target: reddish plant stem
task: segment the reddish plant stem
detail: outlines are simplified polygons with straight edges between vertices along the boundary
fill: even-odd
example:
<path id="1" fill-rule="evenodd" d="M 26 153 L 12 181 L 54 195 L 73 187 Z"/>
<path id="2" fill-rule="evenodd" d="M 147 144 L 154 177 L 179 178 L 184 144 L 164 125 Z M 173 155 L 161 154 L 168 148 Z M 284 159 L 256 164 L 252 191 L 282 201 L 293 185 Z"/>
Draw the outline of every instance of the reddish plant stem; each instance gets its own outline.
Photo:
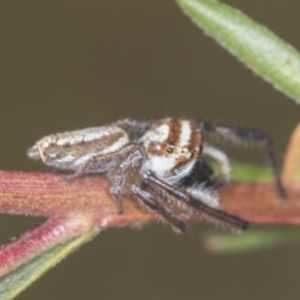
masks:
<path id="1" fill-rule="evenodd" d="M 282 223 L 293 224 L 300 224 L 300 186 L 299 181 L 293 181 L 285 182 L 285 186 L 288 194 L 288 203 L 282 203 L 280 202 L 273 182 L 269 181 L 260 181 L 258 182 L 250 182 L 232 183 L 220 191 L 220 195 L 223 207 L 228 211 L 248 220 L 253 223 L 274 223 L 278 224 Z"/>
<path id="2" fill-rule="evenodd" d="M 91 229 L 91 225 L 83 219 L 51 219 L 31 230 L 29 230 L 18 238 L 7 244 L 0 247 L 0 276 L 2 276 L 34 257 L 38 254 L 45 251 L 62 242 L 64 242 L 81 234 Z"/>
<path id="3" fill-rule="evenodd" d="M 52 218 L 72 218 L 80 216 L 91 219 L 93 223 L 101 227 L 127 225 L 137 222 L 141 223 L 153 220 L 153 216 L 144 209 L 140 207 L 134 199 L 124 199 L 124 215 L 119 215 L 114 201 L 109 192 L 109 182 L 104 178 L 96 176 L 80 178 L 68 183 L 63 183 L 63 175 L 44 173 L 0 171 L 0 212 L 15 214 L 23 214 L 41 216 Z M 246 182 L 233 183 L 220 190 L 220 196 L 223 209 L 229 212 L 245 218 L 256 223 L 300 223 L 300 184 L 296 181 L 285 182 L 289 200 L 287 204 L 281 204 L 278 200 L 274 183 L 270 181 L 259 181 L 250 183 Z"/>
<path id="4" fill-rule="evenodd" d="M 124 213 L 119 215 L 114 201 L 109 192 L 109 182 L 101 177 L 88 177 L 76 179 L 69 183 L 64 183 L 62 175 L 43 173 L 0 171 L 0 212 L 4 213 L 32 215 L 37 216 L 45 216 L 50 219 L 43 224 L 27 232 L 12 242 L 0 248 L 0 277 L 37 255 L 49 249 L 58 244 L 80 235 L 94 228 L 101 229 L 114 226 L 121 226 L 158 220 L 155 216 L 143 208 L 133 199 L 124 199 Z M 294 181 L 284 182 L 288 192 L 289 202 L 283 205 L 278 199 L 274 182 L 268 181 L 233 183 L 220 190 L 222 209 L 246 219 L 254 223 L 287 223 L 291 224 L 300 223 L 300 187 L 299 182 Z"/>

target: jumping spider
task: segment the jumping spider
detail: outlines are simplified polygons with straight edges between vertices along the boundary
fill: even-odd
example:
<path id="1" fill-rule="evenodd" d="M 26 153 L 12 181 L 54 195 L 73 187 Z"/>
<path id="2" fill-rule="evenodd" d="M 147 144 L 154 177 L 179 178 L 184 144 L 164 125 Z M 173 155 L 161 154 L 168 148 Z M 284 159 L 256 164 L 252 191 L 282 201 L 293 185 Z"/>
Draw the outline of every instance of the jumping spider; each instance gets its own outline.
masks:
<path id="1" fill-rule="evenodd" d="M 241 128 L 230 126 L 217 126 L 205 122 L 186 119 L 167 118 L 162 120 L 139 121 L 124 119 L 108 126 L 89 128 L 81 130 L 55 134 L 47 136 L 38 141 L 27 153 L 30 158 L 43 161 L 46 165 L 76 172 L 67 179 L 79 177 L 85 174 L 105 172 L 111 183 L 111 192 L 114 196 L 118 204 L 119 212 L 122 213 L 122 197 L 127 196 L 133 196 L 154 213 L 160 215 L 180 231 L 185 231 L 189 227 L 182 217 L 186 214 L 194 214 L 197 218 L 223 225 L 236 230 L 245 230 L 249 225 L 247 221 L 221 210 L 217 190 L 219 185 L 230 180 L 230 165 L 226 154 L 220 150 L 203 142 L 204 138 L 204 133 L 211 132 L 234 139 L 247 138 L 262 142 L 266 147 L 276 182 L 276 187 L 281 201 L 286 199 L 285 192 L 277 170 L 274 148 L 271 140 L 265 133 L 259 130 Z M 220 176 L 216 179 L 206 157 L 213 159 L 220 164 Z"/>

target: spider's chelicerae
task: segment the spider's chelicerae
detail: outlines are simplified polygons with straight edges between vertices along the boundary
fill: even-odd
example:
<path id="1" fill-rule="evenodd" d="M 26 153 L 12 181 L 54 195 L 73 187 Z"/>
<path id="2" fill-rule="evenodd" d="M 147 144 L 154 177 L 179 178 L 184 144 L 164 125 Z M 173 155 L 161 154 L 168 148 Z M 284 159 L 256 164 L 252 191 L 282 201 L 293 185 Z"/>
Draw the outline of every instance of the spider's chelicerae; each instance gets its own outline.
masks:
<path id="1" fill-rule="evenodd" d="M 122 120 L 108 126 L 89 128 L 81 130 L 55 134 L 47 136 L 38 141 L 27 153 L 30 158 L 43 161 L 47 165 L 62 169 L 76 171 L 68 179 L 74 178 L 84 174 L 105 172 L 111 183 L 111 192 L 114 196 L 118 204 L 119 212 L 122 213 L 122 197 L 127 196 L 133 196 L 153 212 L 161 216 L 179 230 L 184 231 L 188 228 L 183 216 L 187 214 L 192 214 L 197 218 L 220 224 L 233 229 L 242 230 L 248 228 L 248 222 L 238 217 L 221 210 L 217 190 L 219 185 L 230 180 L 230 165 L 226 154 L 220 150 L 204 142 L 204 134 L 209 131 L 231 139 L 249 138 L 264 143 L 266 147 L 274 175 L 280 200 L 286 200 L 285 192 L 277 170 L 274 148 L 271 140 L 265 133 L 259 130 L 241 128 L 230 126 L 219 126 L 200 121 L 185 119 L 167 118 L 158 120 L 138 121 L 128 119 Z M 220 166 L 220 177 L 216 178 L 206 158 L 214 159 Z"/>

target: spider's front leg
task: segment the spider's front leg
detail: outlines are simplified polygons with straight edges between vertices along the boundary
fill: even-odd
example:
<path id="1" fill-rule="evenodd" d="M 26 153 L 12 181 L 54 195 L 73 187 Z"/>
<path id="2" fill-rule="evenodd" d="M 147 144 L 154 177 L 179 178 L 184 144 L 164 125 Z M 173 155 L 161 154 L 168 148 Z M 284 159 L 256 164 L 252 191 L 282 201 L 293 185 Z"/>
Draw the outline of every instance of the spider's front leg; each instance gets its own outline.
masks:
<path id="1" fill-rule="evenodd" d="M 274 176 L 279 197 L 282 202 L 286 202 L 287 200 L 286 192 L 283 186 L 278 169 L 276 155 L 274 146 L 272 141 L 268 134 L 260 130 L 240 127 L 230 126 L 224 126 L 216 125 L 208 123 L 201 121 L 197 121 L 196 124 L 198 128 L 204 131 L 208 132 L 212 132 L 224 137 L 226 139 L 237 141 L 240 139 L 250 139 L 258 142 L 262 142 L 265 145 L 267 153 L 273 173 Z"/>
<path id="2" fill-rule="evenodd" d="M 157 200 L 149 193 L 144 190 L 139 186 L 134 184 L 131 188 L 131 192 L 145 205 L 153 211 L 162 216 L 169 222 L 178 229 L 182 232 L 186 232 L 189 228 L 188 224 L 187 224 L 183 221 L 177 217 L 173 210 L 171 209 L 167 206 L 161 205 L 158 200 Z"/>
<path id="3" fill-rule="evenodd" d="M 194 208 L 200 212 L 202 218 L 215 223 L 220 224 L 233 229 L 240 230 L 245 230 L 249 227 L 249 223 L 247 221 L 218 209 L 212 207 L 203 201 L 194 198 L 188 193 L 184 191 L 179 188 L 175 187 L 160 179 L 151 172 L 145 172 L 143 177 L 146 184 L 155 191 L 158 188 L 175 197 L 179 200 Z"/>

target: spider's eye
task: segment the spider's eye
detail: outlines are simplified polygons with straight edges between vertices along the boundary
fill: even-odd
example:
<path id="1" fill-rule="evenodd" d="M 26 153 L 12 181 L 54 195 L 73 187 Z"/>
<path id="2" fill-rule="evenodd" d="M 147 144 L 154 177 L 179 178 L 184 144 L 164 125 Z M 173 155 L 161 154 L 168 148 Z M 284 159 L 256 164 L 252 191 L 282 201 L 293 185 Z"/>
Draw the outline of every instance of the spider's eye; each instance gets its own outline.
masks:
<path id="1" fill-rule="evenodd" d="M 173 153 L 174 149 L 174 147 L 173 146 L 169 146 L 167 149 L 168 154 L 169 153 Z"/>
<path id="2" fill-rule="evenodd" d="M 181 149 L 181 154 L 185 154 L 189 152 L 187 148 L 185 148 L 185 147 Z"/>

